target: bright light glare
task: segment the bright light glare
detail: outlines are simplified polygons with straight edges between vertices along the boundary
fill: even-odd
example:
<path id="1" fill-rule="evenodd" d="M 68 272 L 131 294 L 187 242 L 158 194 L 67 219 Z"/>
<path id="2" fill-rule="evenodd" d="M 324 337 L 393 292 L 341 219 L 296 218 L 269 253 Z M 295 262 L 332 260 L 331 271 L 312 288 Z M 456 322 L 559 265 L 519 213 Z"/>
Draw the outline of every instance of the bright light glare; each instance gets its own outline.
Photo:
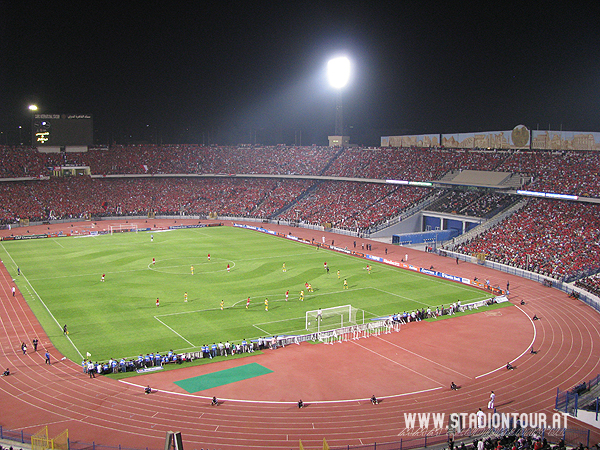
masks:
<path id="1" fill-rule="evenodd" d="M 327 69 L 328 76 L 329 82 L 331 86 L 337 89 L 344 87 L 347 83 L 349 79 L 350 75 L 350 62 L 348 58 L 344 57 L 340 57 L 332 59 L 328 62 Z"/>
<path id="2" fill-rule="evenodd" d="M 29 110 L 34 111 L 36 111 L 38 109 L 37 105 L 31 104 L 33 105 L 29 105 Z"/>

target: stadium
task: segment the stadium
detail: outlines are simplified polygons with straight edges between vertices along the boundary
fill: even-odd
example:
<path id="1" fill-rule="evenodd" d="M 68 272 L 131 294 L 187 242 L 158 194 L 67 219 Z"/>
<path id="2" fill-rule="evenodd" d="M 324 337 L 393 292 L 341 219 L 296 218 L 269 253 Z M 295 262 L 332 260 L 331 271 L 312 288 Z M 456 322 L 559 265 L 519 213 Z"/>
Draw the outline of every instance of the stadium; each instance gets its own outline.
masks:
<path id="1" fill-rule="evenodd" d="M 402 450 L 592 450 L 600 445 L 600 141 L 597 19 L 600 5 L 540 8 L 538 4 L 465 5 L 452 2 L 128 2 L 117 4 L 0 2 L 2 65 L 0 83 L 0 448 L 87 450 L 106 449 L 287 450 L 291 449 Z"/>
<path id="2" fill-rule="evenodd" d="M 495 391 L 497 412 L 554 414 L 562 393 L 585 385 L 581 398 L 594 391 L 599 369 L 597 308 L 598 234 L 598 151 L 590 150 L 501 149 L 412 147 L 361 148 L 266 146 L 207 147 L 146 145 L 90 148 L 85 151 L 45 153 L 32 148 L 3 147 L 2 218 L 3 366 L 10 367 L 11 377 L 2 380 L 2 404 L 13 413 L 3 419 L 3 437 L 29 440 L 43 423 L 51 438 L 68 429 L 70 448 L 156 448 L 163 445 L 167 431 L 181 432 L 185 445 L 201 448 L 298 448 L 321 448 L 324 439 L 331 448 L 412 448 L 427 445 L 427 436 L 404 434 L 406 413 L 472 413 L 487 403 L 490 391 Z M 124 237 L 136 239 L 135 246 L 159 244 L 189 230 L 220 233 L 229 230 L 246 234 L 227 237 L 219 242 L 245 240 L 248 247 L 255 234 L 312 250 L 297 257 L 328 261 L 334 280 L 338 254 L 357 261 L 363 273 L 353 274 L 349 291 L 392 266 L 403 272 L 420 271 L 432 279 L 451 278 L 450 285 L 472 285 L 483 299 L 507 295 L 512 306 L 451 315 L 450 305 L 432 303 L 434 321 L 400 318 L 396 327 L 324 338 L 309 334 L 318 344 L 279 339 L 274 349 L 255 341 L 256 351 L 235 359 L 217 356 L 212 364 L 183 363 L 178 370 L 143 372 L 134 378 L 114 379 L 109 376 L 89 377 L 73 352 L 84 335 L 100 341 L 106 324 L 90 322 L 83 328 L 45 293 L 44 280 L 72 270 L 61 252 L 71 244 L 102 239 L 103 252 L 120 253 Z M 91 295 L 116 281 L 117 274 L 107 270 L 105 285 L 98 283 L 106 265 L 89 270 L 94 286 L 77 285 L 75 294 L 69 292 L 72 276 L 60 288 L 62 300 Z M 570 416 L 564 436 L 572 444 L 597 440 L 597 428 Z M 500 174 L 520 185 L 481 186 L 481 173 L 488 171 L 488 179 Z M 186 389 L 183 382 L 213 375 L 220 379 L 208 387 Z M 324 294 L 326 274 L 320 266 L 311 281 Z M 443 432 L 429 435 L 429 445 L 447 441 L 446 423 Z M 23 252 L 18 249 L 41 242 L 56 248 Z M 382 296 L 408 293 L 405 281 Z M 232 276 L 242 272 L 242 261 L 231 257 Z M 200 347 L 179 352 L 205 360 Z M 454 180 L 459 176 L 480 177 L 470 186 Z M 31 352 L 32 336 L 38 337 L 42 351 Z M 214 248 L 209 261 L 216 264 L 223 249 Z M 108 330 L 128 340 L 128 330 Z M 231 381 L 221 381 L 230 370 L 238 370 Z M 397 274 L 382 274 L 391 287 Z M 467 292 L 452 293 L 466 305 Z M 48 277 L 35 275 L 35 266 L 43 267 Z M 286 271 L 293 273 L 294 262 L 286 258 Z M 282 275 L 280 262 L 268 273 Z M 573 408 L 569 396 L 559 410 Z M 150 386 L 157 392 L 145 396 L 143 387 Z M 33 252 L 40 257 L 29 262 L 24 256 Z M 181 267 L 168 270 L 189 271 L 187 259 Z M 212 396 L 219 398 L 219 408 L 211 407 Z M 46 350 L 54 364 L 43 364 Z M 245 373 L 256 366 L 267 373 Z M 20 346 L 23 341 L 31 347 L 25 355 Z M 270 313 L 283 303 L 272 300 Z M 299 155 L 311 155 L 309 167 Z M 192 261 L 203 278 L 201 262 Z M 372 394 L 380 400 L 376 407 L 370 403 Z M 62 332 L 68 317 L 70 334 Z M 243 338 L 232 334 L 233 345 Z M 343 266 L 344 276 L 354 269 Z M 460 390 L 448 389 L 455 381 Z M 507 361 L 517 370 L 506 370 Z M 45 299 L 50 308 L 41 311 Z"/>

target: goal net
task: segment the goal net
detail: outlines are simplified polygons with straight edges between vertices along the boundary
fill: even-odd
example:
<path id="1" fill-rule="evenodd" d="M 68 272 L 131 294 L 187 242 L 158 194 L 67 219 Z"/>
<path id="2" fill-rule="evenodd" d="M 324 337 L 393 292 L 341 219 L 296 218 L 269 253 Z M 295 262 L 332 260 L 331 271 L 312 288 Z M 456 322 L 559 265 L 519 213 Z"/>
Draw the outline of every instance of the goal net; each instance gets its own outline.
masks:
<path id="1" fill-rule="evenodd" d="M 352 307 L 351 305 L 344 305 L 335 307 L 306 311 L 305 320 L 305 328 L 311 333 L 336 329 L 352 325 L 360 324 L 364 323 L 364 310 Z"/>
<path id="2" fill-rule="evenodd" d="M 117 225 L 111 225 L 110 224 L 109 229 L 111 236 L 113 233 L 130 232 L 138 232 L 138 229 L 137 224 L 121 224 Z"/>

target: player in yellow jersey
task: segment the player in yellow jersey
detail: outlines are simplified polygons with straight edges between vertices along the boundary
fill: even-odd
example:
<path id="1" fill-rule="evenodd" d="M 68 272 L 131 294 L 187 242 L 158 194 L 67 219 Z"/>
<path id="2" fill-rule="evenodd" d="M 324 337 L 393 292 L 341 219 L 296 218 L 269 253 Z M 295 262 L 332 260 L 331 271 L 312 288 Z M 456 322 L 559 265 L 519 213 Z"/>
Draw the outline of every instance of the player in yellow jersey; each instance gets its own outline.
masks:
<path id="1" fill-rule="evenodd" d="M 224 300 L 221 300 L 220 305 L 220 309 L 223 310 L 224 310 Z"/>
<path id="2" fill-rule="evenodd" d="M 191 269 L 191 273 L 193 276 L 194 272 L 194 267 L 192 264 Z"/>
<path id="3" fill-rule="evenodd" d="M 300 296 L 299 300 L 302 301 L 304 301 L 304 291 L 302 291 L 304 290 L 300 291 Z"/>
<path id="4" fill-rule="evenodd" d="M 287 264 L 283 263 L 282 271 L 285 273 L 287 271 L 286 266 L 286 265 Z"/>
<path id="5" fill-rule="evenodd" d="M 343 289 L 348 289 L 347 279 L 344 279 L 343 284 Z"/>
<path id="6" fill-rule="evenodd" d="M 184 302 L 187 302 L 188 300 L 188 295 L 186 291 L 184 294 Z"/>
<path id="7" fill-rule="evenodd" d="M 265 311 L 268 311 L 268 298 L 265 298 L 264 305 L 265 303 Z"/>
<path id="8" fill-rule="evenodd" d="M 337 276 L 339 280 L 340 278 L 340 270 L 337 270 Z"/>

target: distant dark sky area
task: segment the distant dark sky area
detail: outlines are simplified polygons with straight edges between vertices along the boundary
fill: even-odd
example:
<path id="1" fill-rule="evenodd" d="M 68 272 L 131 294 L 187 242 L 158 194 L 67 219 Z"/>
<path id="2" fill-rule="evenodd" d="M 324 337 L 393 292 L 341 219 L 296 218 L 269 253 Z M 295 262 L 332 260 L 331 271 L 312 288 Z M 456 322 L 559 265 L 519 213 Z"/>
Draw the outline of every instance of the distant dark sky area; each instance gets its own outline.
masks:
<path id="1" fill-rule="evenodd" d="M 590 5 L 543 3 L 491 3 L 408 1 L 385 2 L 237 1 L 160 2 L 156 1 L 90 2 L 41 2 L 0 0 L 0 144 L 29 139 L 18 135 L 18 126 L 30 127 L 29 103 L 36 103 L 43 113 L 92 113 L 96 142 L 209 143 L 280 143 L 325 144 L 334 130 L 336 94 L 326 81 L 325 69 L 328 58 L 344 53 L 352 61 L 353 71 L 349 85 L 343 89 L 344 125 L 353 143 L 377 145 L 381 135 L 508 130 L 521 123 L 531 128 L 600 132 L 600 59 L 599 2 Z"/>

